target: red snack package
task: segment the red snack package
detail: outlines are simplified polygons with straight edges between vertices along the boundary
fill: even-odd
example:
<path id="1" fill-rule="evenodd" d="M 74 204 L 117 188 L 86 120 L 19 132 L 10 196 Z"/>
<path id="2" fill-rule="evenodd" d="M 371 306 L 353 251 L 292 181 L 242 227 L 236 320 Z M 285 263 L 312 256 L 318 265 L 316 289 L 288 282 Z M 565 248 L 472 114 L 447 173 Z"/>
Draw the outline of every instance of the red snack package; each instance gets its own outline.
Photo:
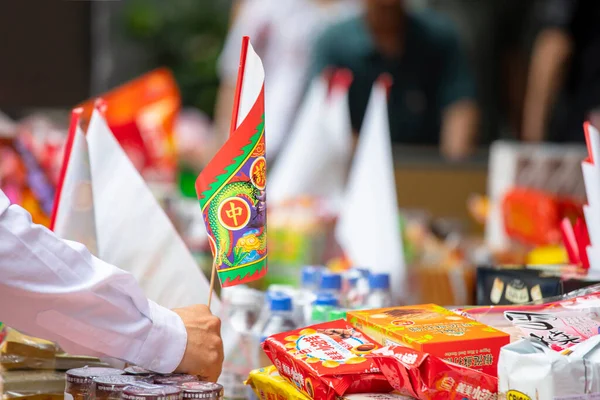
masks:
<path id="1" fill-rule="evenodd" d="M 405 395 L 411 396 L 423 400 L 497 400 L 498 382 L 497 378 L 475 370 L 445 361 L 437 357 L 402 346 L 390 346 L 373 352 L 369 357 L 373 359 L 394 389 Z"/>
<path id="2" fill-rule="evenodd" d="M 343 320 L 338 320 L 271 336 L 263 344 L 264 351 L 274 364 L 280 374 L 292 383 L 298 389 L 312 398 L 328 400 L 347 394 L 358 393 L 385 393 L 393 391 L 391 386 L 380 372 L 373 359 L 367 358 L 367 354 L 380 347 L 377 343 L 349 325 Z"/>

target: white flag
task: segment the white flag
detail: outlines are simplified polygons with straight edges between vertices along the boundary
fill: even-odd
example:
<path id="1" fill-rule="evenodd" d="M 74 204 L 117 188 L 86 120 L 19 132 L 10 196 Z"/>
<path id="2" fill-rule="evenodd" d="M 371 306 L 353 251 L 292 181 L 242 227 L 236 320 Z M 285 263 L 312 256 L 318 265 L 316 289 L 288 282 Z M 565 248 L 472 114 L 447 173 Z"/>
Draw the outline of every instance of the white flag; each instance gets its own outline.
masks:
<path id="1" fill-rule="evenodd" d="M 303 196 L 320 197 L 328 200 L 337 207 L 345 186 L 346 173 L 350 159 L 352 135 L 348 104 L 348 81 L 333 85 L 331 95 L 327 97 L 327 81 L 322 77 L 316 77 L 312 83 L 297 118 L 294 128 L 269 177 L 269 200 L 276 204 Z"/>
<path id="2" fill-rule="evenodd" d="M 340 212 L 339 220 L 336 229 L 336 238 L 353 265 L 368 268 L 371 272 L 386 273 L 390 274 L 391 287 L 394 298 L 401 298 L 405 275 L 405 266 L 403 246 L 400 228 L 392 151 L 387 110 L 386 87 L 380 79 L 374 86 L 369 101 L 348 182 L 346 194 Z"/>
<path id="3" fill-rule="evenodd" d="M 96 227 L 95 222 L 94 204 L 88 148 L 85 135 L 78 124 L 78 118 L 74 117 L 71 122 L 73 131 L 73 139 L 70 151 L 70 157 L 65 161 L 67 164 L 57 200 L 59 206 L 56 209 L 52 228 L 57 235 L 63 238 L 79 242 L 85 245 L 93 255 L 98 256 Z"/>
<path id="4" fill-rule="evenodd" d="M 146 184 L 113 135 L 101 114 L 94 109 L 86 137 L 80 130 L 75 135 L 55 215 L 54 230 L 60 236 L 66 239 L 82 241 L 89 246 L 91 242 L 86 238 L 95 232 L 96 256 L 133 274 L 148 298 L 167 308 L 172 308 L 205 303 L 208 297 L 209 284 L 188 249 Z M 92 200 L 85 211 L 80 209 L 76 189 L 86 194 L 92 193 Z M 93 215 L 93 223 L 83 223 L 78 219 L 86 210 Z M 216 297 L 211 304 L 214 313 L 220 309 L 220 301 Z"/>

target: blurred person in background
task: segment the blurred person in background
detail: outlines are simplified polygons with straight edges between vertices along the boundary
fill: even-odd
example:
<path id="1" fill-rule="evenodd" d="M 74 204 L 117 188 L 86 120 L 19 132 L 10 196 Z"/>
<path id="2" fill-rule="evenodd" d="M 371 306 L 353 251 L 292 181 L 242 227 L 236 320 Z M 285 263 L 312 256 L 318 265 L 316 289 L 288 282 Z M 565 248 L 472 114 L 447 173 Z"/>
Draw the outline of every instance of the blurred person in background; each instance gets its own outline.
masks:
<path id="1" fill-rule="evenodd" d="M 584 142 L 583 122 L 600 106 L 600 24 L 600 2 L 596 0 L 548 0 L 539 2 L 540 9 L 537 13 L 541 27 L 534 44 L 531 61 L 524 109 L 523 130 L 523 139 L 532 142 L 546 140 L 560 142 Z"/>
<path id="2" fill-rule="evenodd" d="M 453 25 L 443 17 L 430 11 L 415 13 L 406 11 L 403 0 L 363 0 L 365 14 L 340 23 L 327 30 L 319 40 L 314 53 L 311 73 L 314 77 L 328 67 L 347 67 L 354 73 L 354 80 L 350 89 L 350 107 L 353 129 L 358 132 L 362 122 L 373 83 L 383 73 L 389 73 L 393 81 L 390 91 L 388 110 L 392 143 L 418 145 L 439 145 L 442 154 L 451 159 L 459 159 L 468 155 L 474 148 L 478 124 L 478 110 L 475 100 L 475 86 Z"/>
<path id="3" fill-rule="evenodd" d="M 224 143 L 229 134 L 229 128 L 239 61 L 242 37 L 250 36 L 252 45 L 263 62 L 266 77 L 265 82 L 265 105 L 267 157 L 272 159 L 276 156 L 293 122 L 308 81 L 310 58 L 315 40 L 321 32 L 333 23 L 357 15 L 360 10 L 360 0 L 237 0 L 232 10 L 233 23 L 219 61 L 221 84 L 219 90 L 215 114 L 215 127 L 219 140 L 217 147 Z"/>
<path id="4" fill-rule="evenodd" d="M 523 107 L 531 47 L 535 31 L 532 25 L 532 17 L 536 2 L 519 0 L 485 1 L 461 0 L 422 0 L 422 6 L 427 6 L 449 18 L 454 22 L 466 51 L 476 82 L 478 104 L 481 110 L 481 123 L 479 133 L 479 144 L 487 144 L 499 138 L 517 138 L 521 131 Z"/>

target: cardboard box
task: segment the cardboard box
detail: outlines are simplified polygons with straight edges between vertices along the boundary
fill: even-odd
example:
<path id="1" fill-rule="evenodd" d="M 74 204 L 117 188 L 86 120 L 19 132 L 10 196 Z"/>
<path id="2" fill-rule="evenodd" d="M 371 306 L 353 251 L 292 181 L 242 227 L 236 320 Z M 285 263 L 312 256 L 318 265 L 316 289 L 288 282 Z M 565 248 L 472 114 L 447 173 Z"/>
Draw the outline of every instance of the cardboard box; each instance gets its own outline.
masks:
<path id="1" fill-rule="evenodd" d="M 433 304 L 348 312 L 347 319 L 352 326 L 362 331 L 382 345 L 403 345 L 488 374 L 497 377 L 497 365 L 500 348 L 510 342 L 510 336 L 506 333 L 456 314 L 449 310 Z"/>

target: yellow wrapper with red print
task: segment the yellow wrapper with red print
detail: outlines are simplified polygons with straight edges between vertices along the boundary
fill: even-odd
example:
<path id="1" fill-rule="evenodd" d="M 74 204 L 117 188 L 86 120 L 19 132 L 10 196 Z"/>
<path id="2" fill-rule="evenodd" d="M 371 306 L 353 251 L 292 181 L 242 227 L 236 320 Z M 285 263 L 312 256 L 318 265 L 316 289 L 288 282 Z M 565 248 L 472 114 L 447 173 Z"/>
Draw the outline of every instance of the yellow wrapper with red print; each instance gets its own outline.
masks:
<path id="1" fill-rule="evenodd" d="M 287 380 L 280 376 L 275 366 L 270 366 L 268 367 L 254 370 L 250 372 L 248 380 L 245 383 L 251 387 L 260 400 L 309 400 L 311 399 L 299 391 L 291 384 Z"/>

